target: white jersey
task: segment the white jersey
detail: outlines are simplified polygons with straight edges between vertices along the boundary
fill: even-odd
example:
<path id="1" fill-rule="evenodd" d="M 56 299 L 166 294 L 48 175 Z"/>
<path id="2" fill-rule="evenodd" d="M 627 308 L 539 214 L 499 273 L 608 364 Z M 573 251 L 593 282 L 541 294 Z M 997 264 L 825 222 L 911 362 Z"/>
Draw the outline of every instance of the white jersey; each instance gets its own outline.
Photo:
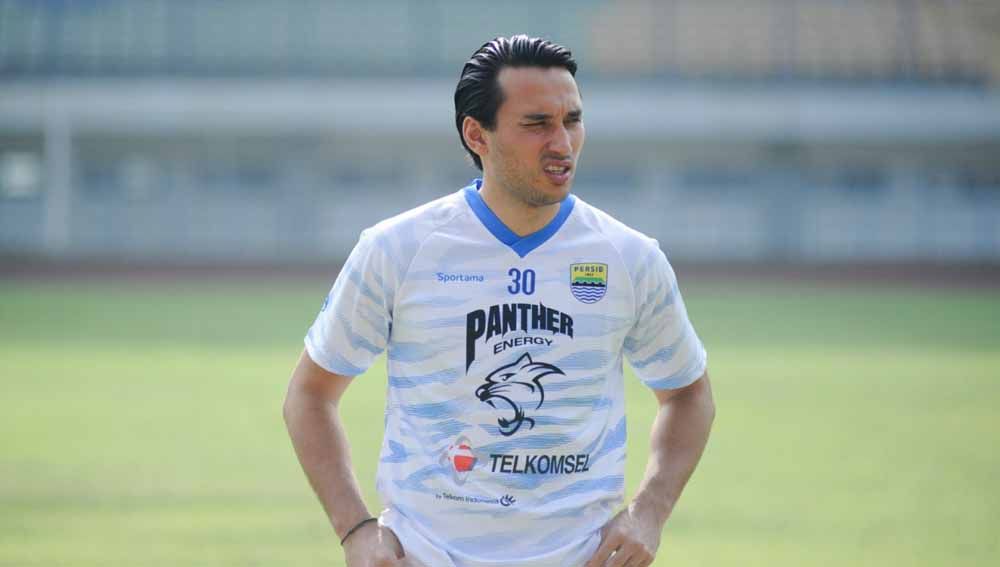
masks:
<path id="1" fill-rule="evenodd" d="M 513 566 L 580 566 L 598 547 L 600 529 L 623 501 L 626 430 L 622 356 L 626 356 L 640 379 L 653 389 L 670 389 L 689 385 L 706 371 L 706 353 L 687 316 L 673 270 L 656 242 L 571 195 L 563 202 L 556 217 L 541 231 L 519 238 L 492 213 L 480 196 L 478 180 L 471 186 L 364 230 L 305 340 L 309 356 L 324 369 L 349 377 L 363 373 L 383 350 L 388 349 L 387 401 L 377 486 L 386 508 L 381 520 L 396 532 L 409 555 L 432 567 Z"/>

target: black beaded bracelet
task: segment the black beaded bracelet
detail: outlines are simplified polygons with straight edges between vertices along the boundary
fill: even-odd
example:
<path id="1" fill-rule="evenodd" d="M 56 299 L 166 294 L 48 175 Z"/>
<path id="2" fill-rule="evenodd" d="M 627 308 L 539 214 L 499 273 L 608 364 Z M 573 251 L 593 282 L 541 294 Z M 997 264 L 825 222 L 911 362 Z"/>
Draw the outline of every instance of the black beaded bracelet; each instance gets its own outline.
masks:
<path id="1" fill-rule="evenodd" d="M 353 533 L 364 525 L 370 522 L 379 520 L 375 517 L 370 517 L 363 520 L 350 529 L 341 540 L 342 547 L 346 541 Z"/>

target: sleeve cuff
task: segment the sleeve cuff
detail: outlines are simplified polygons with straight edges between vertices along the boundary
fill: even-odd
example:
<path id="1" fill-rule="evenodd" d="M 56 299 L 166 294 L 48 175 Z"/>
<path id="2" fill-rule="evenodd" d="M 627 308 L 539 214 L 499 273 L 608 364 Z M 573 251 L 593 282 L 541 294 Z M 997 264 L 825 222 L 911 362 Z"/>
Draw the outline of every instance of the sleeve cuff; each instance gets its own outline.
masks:
<path id="1" fill-rule="evenodd" d="M 649 380 L 644 380 L 645 384 L 652 389 L 657 390 L 669 390 L 683 388 L 693 383 L 705 373 L 707 366 L 707 355 L 703 349 L 701 355 L 679 371 L 670 376 L 664 378 Z"/>
<path id="2" fill-rule="evenodd" d="M 354 377 L 364 373 L 368 367 L 360 367 L 352 364 L 339 355 L 326 353 L 307 336 L 304 340 L 306 350 L 310 358 L 319 366 L 329 372 L 343 376 Z"/>

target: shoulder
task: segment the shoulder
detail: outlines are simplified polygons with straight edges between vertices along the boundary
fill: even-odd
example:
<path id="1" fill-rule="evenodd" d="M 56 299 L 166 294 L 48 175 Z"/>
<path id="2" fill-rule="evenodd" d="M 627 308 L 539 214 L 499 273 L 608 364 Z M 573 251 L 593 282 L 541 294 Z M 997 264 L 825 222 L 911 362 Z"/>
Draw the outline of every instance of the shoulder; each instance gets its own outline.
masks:
<path id="1" fill-rule="evenodd" d="M 423 243 L 429 236 L 461 215 L 464 210 L 462 192 L 458 191 L 381 221 L 365 229 L 361 233 L 358 248 L 363 250 L 369 255 L 374 255 L 382 258 L 400 274 L 404 274 Z"/>
<path id="2" fill-rule="evenodd" d="M 420 240 L 451 221 L 464 211 L 462 192 L 458 191 L 434 200 L 409 210 L 383 220 L 376 224 L 365 229 L 362 234 L 367 237 L 379 239 L 411 239 L 416 238 Z"/>
<path id="3" fill-rule="evenodd" d="M 464 211 L 462 192 L 458 191 L 383 220 L 378 223 L 363 230 L 361 234 L 361 240 L 369 242 L 371 246 L 391 251 L 411 251 L 437 230 L 452 221 Z"/>
<path id="4" fill-rule="evenodd" d="M 617 251 L 623 262 L 632 270 L 637 269 L 653 255 L 662 254 L 658 242 L 654 239 L 622 222 L 606 212 L 578 198 L 575 206 L 579 221 L 588 229 L 602 235 Z"/>

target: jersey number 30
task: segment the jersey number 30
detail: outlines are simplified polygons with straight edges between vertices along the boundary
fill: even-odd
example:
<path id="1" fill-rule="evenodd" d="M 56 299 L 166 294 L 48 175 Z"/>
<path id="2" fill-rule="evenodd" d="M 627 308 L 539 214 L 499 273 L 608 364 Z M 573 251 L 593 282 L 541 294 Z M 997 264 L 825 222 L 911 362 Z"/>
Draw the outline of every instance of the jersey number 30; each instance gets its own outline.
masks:
<path id="1" fill-rule="evenodd" d="M 522 293 L 526 295 L 532 295 L 535 290 L 535 271 L 531 269 L 520 270 L 512 267 L 507 274 L 513 278 L 511 284 L 507 286 L 508 291 L 512 294 Z"/>

